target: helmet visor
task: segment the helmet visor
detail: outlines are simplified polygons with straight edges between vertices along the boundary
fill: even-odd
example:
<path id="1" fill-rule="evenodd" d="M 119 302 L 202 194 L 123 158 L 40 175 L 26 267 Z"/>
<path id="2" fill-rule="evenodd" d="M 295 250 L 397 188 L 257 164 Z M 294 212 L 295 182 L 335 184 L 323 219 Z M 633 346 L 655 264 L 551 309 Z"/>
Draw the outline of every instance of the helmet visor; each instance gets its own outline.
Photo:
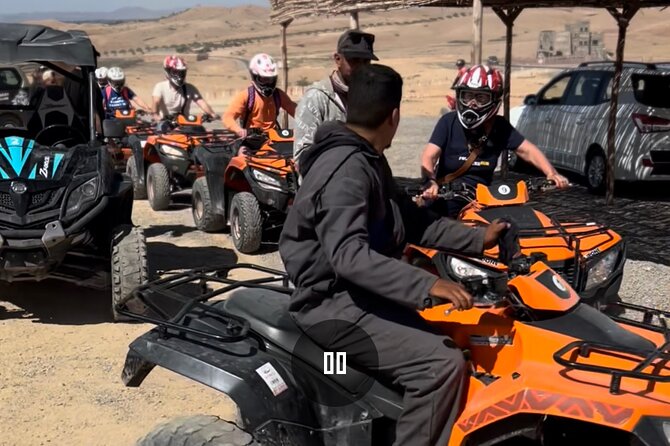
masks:
<path id="1" fill-rule="evenodd" d="M 482 108 L 492 104 L 493 100 L 493 94 L 489 91 L 482 91 L 464 90 L 460 90 L 458 97 L 459 102 L 463 105 L 475 108 Z"/>
<path id="2" fill-rule="evenodd" d="M 263 77 L 259 76 L 256 78 L 256 82 L 257 82 L 259 86 L 266 87 L 275 87 L 276 85 L 277 78 L 275 77 Z"/>

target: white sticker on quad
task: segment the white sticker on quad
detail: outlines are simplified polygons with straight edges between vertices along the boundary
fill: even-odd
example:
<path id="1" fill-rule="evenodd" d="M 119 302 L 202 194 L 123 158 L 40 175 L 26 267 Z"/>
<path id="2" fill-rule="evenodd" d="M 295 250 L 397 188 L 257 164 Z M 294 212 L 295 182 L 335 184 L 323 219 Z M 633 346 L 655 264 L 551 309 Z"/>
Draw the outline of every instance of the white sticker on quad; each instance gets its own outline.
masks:
<path id="1" fill-rule="evenodd" d="M 281 376 L 269 361 L 262 366 L 255 370 L 266 384 L 272 392 L 275 397 L 289 388 Z"/>
<path id="2" fill-rule="evenodd" d="M 290 133 L 287 129 L 281 131 L 281 135 L 285 137 L 288 137 Z"/>
<path id="3" fill-rule="evenodd" d="M 563 283 L 561 281 L 557 275 L 553 275 L 552 277 L 552 281 L 553 283 L 560 291 L 565 292 L 567 289 Z"/>
<path id="4" fill-rule="evenodd" d="M 506 195 L 510 194 L 511 190 L 511 188 L 507 185 L 501 185 L 500 187 L 499 185 L 498 192 L 502 195 Z"/>

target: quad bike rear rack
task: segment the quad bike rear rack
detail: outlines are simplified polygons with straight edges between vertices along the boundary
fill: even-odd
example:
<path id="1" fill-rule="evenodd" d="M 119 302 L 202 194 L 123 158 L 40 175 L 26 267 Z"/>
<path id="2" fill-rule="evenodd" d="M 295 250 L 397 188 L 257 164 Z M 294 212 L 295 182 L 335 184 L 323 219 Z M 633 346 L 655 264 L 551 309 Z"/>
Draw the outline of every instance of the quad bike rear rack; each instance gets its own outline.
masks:
<path id="1" fill-rule="evenodd" d="M 287 294 L 292 292 L 287 274 L 281 271 L 252 264 L 240 263 L 232 265 L 222 265 L 191 270 L 180 273 L 175 273 L 163 278 L 152 281 L 135 289 L 131 296 L 117 305 L 117 312 L 136 320 L 156 325 L 163 336 L 178 334 L 189 334 L 215 341 L 225 343 L 236 342 L 247 337 L 249 330 L 249 322 L 245 319 L 205 303 L 238 288 L 260 288 Z M 226 333 L 200 330 L 187 325 L 191 317 L 210 316 L 226 323 Z M 266 277 L 242 280 L 228 278 L 229 273 L 235 270 L 248 270 L 266 274 Z M 141 312 L 132 311 L 129 307 L 139 307 L 132 302 L 141 302 L 146 309 Z"/>
<path id="2" fill-rule="evenodd" d="M 569 369 L 578 370 L 611 375 L 609 390 L 611 394 L 619 394 L 621 390 L 621 384 L 622 378 L 630 378 L 647 381 L 651 384 L 655 382 L 670 383 L 670 372 L 664 375 L 659 374 L 662 369 L 667 369 L 670 361 L 670 331 L 665 320 L 670 317 L 670 312 L 622 302 L 616 305 L 628 311 L 636 312 L 642 316 L 641 321 L 625 316 L 610 316 L 614 321 L 662 333 L 664 337 L 664 342 L 653 351 L 615 346 L 607 344 L 587 341 L 573 341 L 555 352 L 552 358 L 558 363 Z M 581 363 L 578 358 L 588 358 L 591 353 L 597 353 L 601 355 L 619 358 L 626 357 L 636 357 L 641 359 L 629 369 Z M 655 373 L 644 372 L 645 368 L 654 367 Z M 658 324 L 654 324 L 654 316 L 658 320 Z"/>

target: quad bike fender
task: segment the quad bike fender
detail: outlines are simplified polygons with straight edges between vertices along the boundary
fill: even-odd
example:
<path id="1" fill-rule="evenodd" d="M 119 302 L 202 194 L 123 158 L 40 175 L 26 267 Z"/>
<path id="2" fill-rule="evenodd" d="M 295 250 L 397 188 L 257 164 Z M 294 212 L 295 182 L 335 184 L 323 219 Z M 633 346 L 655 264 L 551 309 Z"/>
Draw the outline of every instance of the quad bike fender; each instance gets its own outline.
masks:
<path id="1" fill-rule="evenodd" d="M 246 430 L 257 436 L 278 439 L 290 435 L 291 444 L 311 445 L 318 444 L 309 434 L 310 429 L 318 428 L 318 424 L 312 415 L 312 411 L 301 389 L 293 383 L 288 365 L 276 359 L 254 340 L 248 339 L 225 345 L 219 349 L 173 336 L 164 337 L 157 328 L 146 333 L 131 343 L 122 372 L 122 380 L 127 387 L 138 387 L 155 366 L 162 367 L 222 392 L 230 397 L 237 404 L 241 418 Z M 267 445 L 280 444 L 270 440 Z"/>

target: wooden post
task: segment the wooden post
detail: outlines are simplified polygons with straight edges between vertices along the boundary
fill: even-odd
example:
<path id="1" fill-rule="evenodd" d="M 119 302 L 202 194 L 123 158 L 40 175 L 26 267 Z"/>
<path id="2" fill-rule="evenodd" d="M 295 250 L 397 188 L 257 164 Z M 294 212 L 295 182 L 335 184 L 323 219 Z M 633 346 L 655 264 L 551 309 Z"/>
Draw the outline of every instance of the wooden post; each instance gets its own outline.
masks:
<path id="1" fill-rule="evenodd" d="M 504 23 L 506 26 L 506 41 L 505 62 L 503 99 L 504 115 L 505 119 L 509 120 L 510 106 L 511 76 L 512 51 L 513 31 L 514 22 L 523 9 L 522 7 L 513 7 L 509 8 L 493 7 L 494 11 Z M 502 154 L 502 161 L 501 170 L 503 179 L 507 178 L 509 169 L 508 162 L 508 151 L 505 149 Z"/>
<path id="2" fill-rule="evenodd" d="M 473 0 L 473 47 L 471 57 L 471 64 L 481 64 L 482 58 L 482 39 L 483 17 L 483 11 L 482 0 Z"/>
<path id="3" fill-rule="evenodd" d="M 286 93 L 288 89 L 288 71 L 289 73 L 287 50 L 287 28 L 293 19 L 290 19 L 281 23 L 281 53 L 282 57 L 283 77 L 283 89 Z M 282 111 L 281 124 L 282 128 L 288 128 L 288 123 L 289 117 L 287 112 L 284 110 Z"/>
<path id="4" fill-rule="evenodd" d="M 350 28 L 356 30 L 360 29 L 359 22 L 359 15 L 358 11 L 352 11 L 350 14 Z"/>
<path id="5" fill-rule="evenodd" d="M 638 5 L 625 5 L 621 12 L 617 9 L 613 7 L 606 8 L 617 21 L 619 30 L 617 43 L 614 76 L 613 78 L 608 125 L 607 169 L 606 170 L 607 187 L 606 194 L 606 205 L 613 205 L 614 197 L 614 175 L 616 163 L 615 151 L 616 127 L 616 120 L 618 108 L 618 100 L 623 62 L 626 32 L 630 21 L 639 9 Z"/>

